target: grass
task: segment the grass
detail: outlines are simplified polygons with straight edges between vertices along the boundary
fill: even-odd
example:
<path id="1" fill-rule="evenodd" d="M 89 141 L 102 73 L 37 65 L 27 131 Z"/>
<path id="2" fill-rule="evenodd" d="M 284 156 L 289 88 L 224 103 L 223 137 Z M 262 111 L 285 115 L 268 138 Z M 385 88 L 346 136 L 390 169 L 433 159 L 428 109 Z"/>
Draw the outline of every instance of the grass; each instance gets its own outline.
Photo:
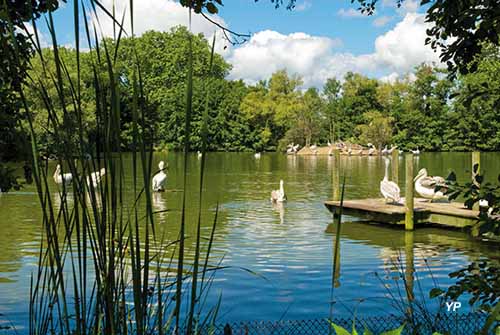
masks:
<path id="1" fill-rule="evenodd" d="M 128 33 L 123 25 L 125 14 L 119 18 L 114 11 L 108 12 L 98 0 L 73 2 L 74 28 L 77 70 L 77 80 L 72 80 L 60 55 L 52 12 L 45 19 L 50 35 L 56 71 L 52 72 L 44 65 L 41 43 L 36 28 L 37 21 L 33 20 L 35 34 L 32 39 L 38 57 L 42 58 L 42 71 L 29 77 L 27 84 L 38 89 L 48 115 L 47 126 L 61 145 L 59 151 L 54 153 L 64 173 L 71 173 L 73 177 L 72 185 L 61 185 L 58 191 L 50 187 L 52 174 L 47 162 L 39 158 L 37 140 L 33 127 L 33 115 L 23 91 L 19 92 L 30 133 L 33 174 L 43 218 L 43 235 L 40 243 L 38 268 L 31 278 L 29 321 L 29 334 L 142 334 L 193 333 L 215 321 L 219 305 L 206 309 L 201 303 L 217 267 L 210 266 L 209 261 L 217 219 L 217 211 L 207 243 L 201 232 L 201 209 L 208 120 L 208 102 L 204 115 L 203 150 L 194 264 L 189 265 L 185 258 L 186 244 L 186 196 L 184 192 L 180 220 L 171 227 L 180 231 L 177 240 L 168 240 L 158 231 L 151 199 L 152 145 L 146 139 L 155 137 L 146 121 L 148 98 L 144 91 L 141 67 L 138 61 L 131 82 L 133 88 L 132 107 L 133 127 L 132 174 L 134 200 L 128 204 L 125 195 L 125 170 L 120 135 L 121 100 L 120 75 L 116 69 L 121 36 L 134 36 L 133 14 L 134 0 L 130 1 L 128 12 L 132 23 Z M 85 30 L 85 37 L 92 56 L 93 84 L 95 95 L 95 115 L 99 142 L 92 142 L 83 122 L 80 74 L 80 28 Z M 186 84 L 186 94 L 184 160 L 184 189 L 186 189 L 193 88 L 193 53 L 189 48 L 189 73 Z M 113 20 L 115 34 L 112 41 L 104 41 L 100 36 L 100 21 L 104 15 Z M 102 168 L 106 169 L 106 178 L 96 187 L 86 182 L 88 175 Z M 57 97 L 49 96 L 49 84 L 53 84 L 57 91 Z M 208 66 L 211 70 L 214 51 L 212 43 L 212 57 Z M 53 202 L 55 191 L 60 201 Z M 51 78 L 49 83 L 40 78 Z M 177 270 L 164 272 L 164 268 Z"/>

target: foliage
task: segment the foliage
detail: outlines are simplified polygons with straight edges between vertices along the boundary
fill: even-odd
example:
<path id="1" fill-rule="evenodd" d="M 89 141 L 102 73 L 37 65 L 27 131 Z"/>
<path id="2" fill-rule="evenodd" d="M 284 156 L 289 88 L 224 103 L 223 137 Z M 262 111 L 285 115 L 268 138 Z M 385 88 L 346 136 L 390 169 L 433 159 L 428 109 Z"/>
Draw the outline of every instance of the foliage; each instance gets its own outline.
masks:
<path id="1" fill-rule="evenodd" d="M 19 125 L 21 101 L 19 97 L 19 90 L 25 78 L 29 60 L 34 51 L 30 42 L 29 30 L 26 26 L 26 22 L 36 19 L 43 13 L 56 10 L 59 4 L 58 0 L 37 1 L 22 0 L 18 1 L 0 1 L 0 58 L 1 62 L 0 71 L 0 161 L 11 159 L 20 158 L 25 150 L 26 137 Z"/>
<path id="2" fill-rule="evenodd" d="M 355 327 L 354 321 L 353 323 L 352 332 L 347 331 L 346 329 L 328 320 L 335 331 L 335 335 L 358 335 L 358 333 Z M 404 324 L 402 325 L 396 329 L 391 330 L 380 333 L 380 335 L 401 335 L 403 331 L 405 326 Z M 375 335 L 370 330 L 365 327 L 363 333 L 363 335 Z"/>
<path id="3" fill-rule="evenodd" d="M 360 132 L 359 139 L 361 143 L 372 143 L 375 147 L 380 148 L 385 144 L 391 143 L 392 135 L 392 124 L 393 120 L 391 117 L 387 117 L 383 116 L 380 112 L 374 111 L 363 113 L 364 120 L 366 120 L 364 124 L 358 125 L 356 129 Z"/>
<path id="4" fill-rule="evenodd" d="M 484 175 L 480 174 L 478 165 L 473 166 L 474 179 L 463 184 L 459 183 L 456 179 L 456 175 L 452 172 L 446 179 L 447 189 L 445 193 L 451 201 L 460 196 L 465 197 L 464 206 L 471 209 L 476 205 L 480 205 L 481 200 L 487 202 L 486 208 L 481 208 L 476 229 L 477 233 L 490 238 L 498 238 L 500 234 L 500 174 L 497 179 L 496 183 L 486 182 Z"/>
<path id="5" fill-rule="evenodd" d="M 5 165 L 0 163 L 0 193 L 6 193 L 10 191 L 11 189 L 18 190 L 22 187 L 21 186 L 18 182 L 17 179 L 18 178 L 15 174 L 15 169 L 9 167 Z"/>

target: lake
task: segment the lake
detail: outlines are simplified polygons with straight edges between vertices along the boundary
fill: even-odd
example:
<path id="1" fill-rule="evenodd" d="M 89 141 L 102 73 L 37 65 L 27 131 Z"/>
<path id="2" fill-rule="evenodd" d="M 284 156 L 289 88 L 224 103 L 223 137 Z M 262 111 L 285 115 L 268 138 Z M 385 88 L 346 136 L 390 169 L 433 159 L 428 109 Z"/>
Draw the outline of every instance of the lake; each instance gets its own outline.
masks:
<path id="1" fill-rule="evenodd" d="M 207 157 L 206 180 L 202 204 L 202 229 L 205 236 L 209 236 L 216 207 L 220 206 L 211 263 L 228 267 L 217 272 L 207 300 L 208 305 L 214 305 L 222 293 L 221 321 L 297 319 L 311 319 L 329 316 L 332 298 L 336 316 L 348 316 L 355 311 L 358 316 L 395 314 L 389 294 L 402 289 L 396 270 L 398 263 L 404 263 L 405 253 L 413 253 L 416 274 L 415 297 L 426 298 L 435 281 L 444 288 L 451 283 L 447 274 L 477 259 L 488 258 L 498 262 L 500 258 L 498 247 L 476 242 L 462 231 L 433 228 L 421 228 L 411 232 L 384 226 L 352 222 L 342 225 L 340 271 L 332 296 L 332 253 L 335 234 L 325 232 L 333 217 L 322 203 L 332 197 L 332 181 L 333 161 L 331 157 L 303 157 L 264 152 L 258 160 L 250 153 L 209 153 Z M 20 191 L 0 195 L 0 318 L 3 322 L 10 321 L 22 332 L 27 323 L 30 277 L 36 266 L 41 233 L 41 214 L 34 185 L 27 185 Z M 176 240 L 182 200 L 182 183 L 183 155 L 174 153 L 154 153 L 155 168 L 160 159 L 169 162 L 167 192 L 153 195 L 156 223 L 167 240 Z M 379 183 L 384 174 L 384 162 L 381 157 L 341 157 L 341 172 L 346 175 L 345 195 L 348 199 L 379 196 Z M 470 178 L 471 153 L 424 153 L 415 159 L 415 172 L 425 166 L 431 175 L 445 176 L 453 169 L 461 182 Z M 194 236 L 198 206 L 198 193 L 200 161 L 195 154 L 190 156 L 187 193 L 188 203 L 188 236 Z M 499 173 L 500 153 L 486 153 L 481 156 L 481 169 L 491 174 L 485 177 L 492 179 Z M 279 179 L 283 179 L 288 200 L 282 207 L 270 203 L 270 190 L 279 188 Z M 404 189 L 404 158 L 399 158 L 399 186 Z M 188 259 L 192 259 L 195 238 L 187 238 Z M 126 180 L 128 187 L 125 199 L 132 200 L 132 177 Z M 125 156 L 125 167 L 130 169 L 132 156 Z M 344 217 L 344 221 L 356 221 L 351 217 Z M 56 162 L 51 162 L 50 171 L 54 170 Z M 58 202 L 58 195 L 54 191 L 54 202 Z"/>

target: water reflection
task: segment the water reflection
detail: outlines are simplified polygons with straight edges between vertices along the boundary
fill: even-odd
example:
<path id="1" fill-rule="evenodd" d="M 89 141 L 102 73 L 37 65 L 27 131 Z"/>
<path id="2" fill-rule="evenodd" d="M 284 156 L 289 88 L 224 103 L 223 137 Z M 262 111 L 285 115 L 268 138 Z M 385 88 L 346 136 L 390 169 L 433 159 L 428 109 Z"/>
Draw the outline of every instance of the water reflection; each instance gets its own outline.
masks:
<path id="1" fill-rule="evenodd" d="M 324 232 L 325 227 L 332 222 L 332 216 L 323 205 L 323 200 L 338 196 L 342 176 L 347 175 L 346 198 L 379 197 L 379 185 L 384 173 L 384 165 L 381 157 L 304 157 L 264 153 L 258 162 L 251 153 L 240 154 L 210 153 L 207 157 L 206 183 L 202 209 L 202 231 L 205 237 L 209 237 L 213 225 L 214 209 L 220 203 L 220 209 L 211 262 L 216 264 L 221 260 L 226 269 L 218 273 L 211 292 L 207 298 L 207 306 L 217 302 L 222 292 L 223 298 L 221 314 L 225 320 L 263 319 L 298 319 L 326 317 L 330 306 L 329 292 L 332 286 L 332 267 L 336 268 L 333 284 L 337 286 L 335 300 L 347 302 L 366 299 L 357 312 L 366 315 L 384 313 L 379 300 L 387 292 L 374 277 L 373 272 L 395 273 L 388 260 L 399 254 L 404 268 L 408 270 L 405 277 L 426 292 L 433 286 L 432 279 L 427 269 L 444 285 L 450 282 L 446 274 L 479 257 L 499 258 L 498 250 L 469 239 L 465 233 L 431 228 L 419 229 L 409 235 L 400 230 L 382 226 L 353 223 L 343 223 L 341 234 L 341 256 L 336 264 L 332 264 L 334 234 Z M 16 313 L 16 318 L 21 324 L 27 320 L 28 303 L 25 292 L 29 292 L 29 276 L 35 269 L 41 230 L 41 218 L 35 186 L 27 186 L 24 191 L 0 196 L 0 306 Z M 161 223 L 161 234 L 167 242 L 177 240 L 182 202 L 182 155 L 155 155 L 153 165 L 163 159 L 169 166 L 168 192 L 151 194 L 156 221 Z M 458 180 L 470 180 L 470 154 L 439 154 L 423 153 L 416 162 L 436 175 L 446 175 L 449 168 L 456 170 Z M 186 223 L 186 235 L 195 236 L 198 207 L 199 162 L 195 154 L 189 157 Z M 278 185 L 280 179 L 284 180 L 288 200 L 286 204 L 270 205 L 268 193 Z M 123 200 L 128 205 L 135 201 L 131 171 L 127 170 Z M 500 154 L 483 155 L 482 168 L 487 171 L 495 170 L 500 164 Z M 192 260 L 194 239 L 188 239 L 186 259 Z M 124 156 L 125 169 L 131 169 L 131 157 Z M 146 205 L 143 201 L 137 204 L 140 218 Z M 60 206 L 62 198 L 54 193 L 52 200 Z M 73 200 L 70 192 L 66 199 L 70 208 Z M 240 269 L 244 267 L 258 274 L 254 276 Z M 404 185 L 404 173 L 400 173 L 399 184 Z M 338 307 L 335 312 L 344 313 Z M 356 219 L 345 217 L 346 221 Z"/>

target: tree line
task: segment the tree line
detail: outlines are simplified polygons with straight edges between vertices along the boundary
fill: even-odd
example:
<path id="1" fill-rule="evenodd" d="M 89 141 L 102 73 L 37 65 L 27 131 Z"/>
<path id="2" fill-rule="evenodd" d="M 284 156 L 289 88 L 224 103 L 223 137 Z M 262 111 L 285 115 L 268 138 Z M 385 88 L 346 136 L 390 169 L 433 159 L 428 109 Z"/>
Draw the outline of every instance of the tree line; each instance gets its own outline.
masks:
<path id="1" fill-rule="evenodd" d="M 446 71 L 423 64 L 415 68 L 414 73 L 401 80 L 385 82 L 356 73 L 349 72 L 342 78 L 329 78 L 321 89 L 314 88 L 302 89 L 302 80 L 298 75 L 288 73 L 285 69 L 276 72 L 268 79 L 249 86 L 242 81 L 226 79 L 232 66 L 219 55 L 215 55 L 212 70 L 209 72 L 210 46 L 202 34 L 192 36 L 194 63 L 192 149 L 197 151 L 201 145 L 201 114 L 208 102 L 210 113 L 208 151 L 265 151 L 282 150 L 290 143 L 322 145 L 340 140 L 365 145 L 369 142 L 378 147 L 393 144 L 404 150 L 416 148 L 427 151 L 500 150 L 500 116 L 497 112 L 500 104 L 500 93 L 493 87 L 500 87 L 500 58 L 497 47 L 484 47 L 476 71 L 450 79 Z M 104 40 L 108 50 L 116 50 L 114 71 L 121 92 L 119 104 L 120 108 L 121 150 L 131 150 L 132 130 L 133 78 L 136 74 L 134 57 L 138 58 L 146 100 L 141 102 L 145 107 L 146 121 L 141 130 L 146 141 L 152 148 L 176 150 L 182 149 L 184 135 L 185 99 L 188 57 L 188 30 L 181 26 L 166 32 L 151 31 L 133 39 L 124 37 L 116 47 L 111 40 Z M 71 139 L 72 127 L 78 120 L 64 120 L 64 127 L 54 128 L 45 104 L 49 101 L 67 101 L 67 106 L 53 106 L 57 110 L 74 110 L 70 99 L 57 99 L 57 95 L 70 96 L 77 80 L 76 50 L 60 47 L 59 55 L 65 73 L 63 90 L 54 84 L 55 66 L 52 50 L 46 49 L 31 59 L 24 91 L 33 113 L 35 130 L 42 153 L 48 156 L 58 151 L 58 146 L 66 145 L 55 140 L 57 132 L 66 132 Z M 92 84 L 99 73 L 94 73 L 91 64 L 96 61 L 95 53 L 105 51 L 80 52 L 82 107 L 89 145 L 100 142 L 96 135 L 101 120 L 96 119 L 95 102 L 110 92 L 104 87 L 96 93 Z M 3 150 L 3 158 L 21 158 L 23 150 L 12 148 L 26 146 L 27 136 L 12 136 L 19 142 L 8 150 Z M 28 127 L 21 122 L 10 130 L 14 135 Z M 41 80 L 48 89 L 42 94 L 36 86 Z M 107 72 L 107 64 L 99 64 L 103 74 Z"/>

